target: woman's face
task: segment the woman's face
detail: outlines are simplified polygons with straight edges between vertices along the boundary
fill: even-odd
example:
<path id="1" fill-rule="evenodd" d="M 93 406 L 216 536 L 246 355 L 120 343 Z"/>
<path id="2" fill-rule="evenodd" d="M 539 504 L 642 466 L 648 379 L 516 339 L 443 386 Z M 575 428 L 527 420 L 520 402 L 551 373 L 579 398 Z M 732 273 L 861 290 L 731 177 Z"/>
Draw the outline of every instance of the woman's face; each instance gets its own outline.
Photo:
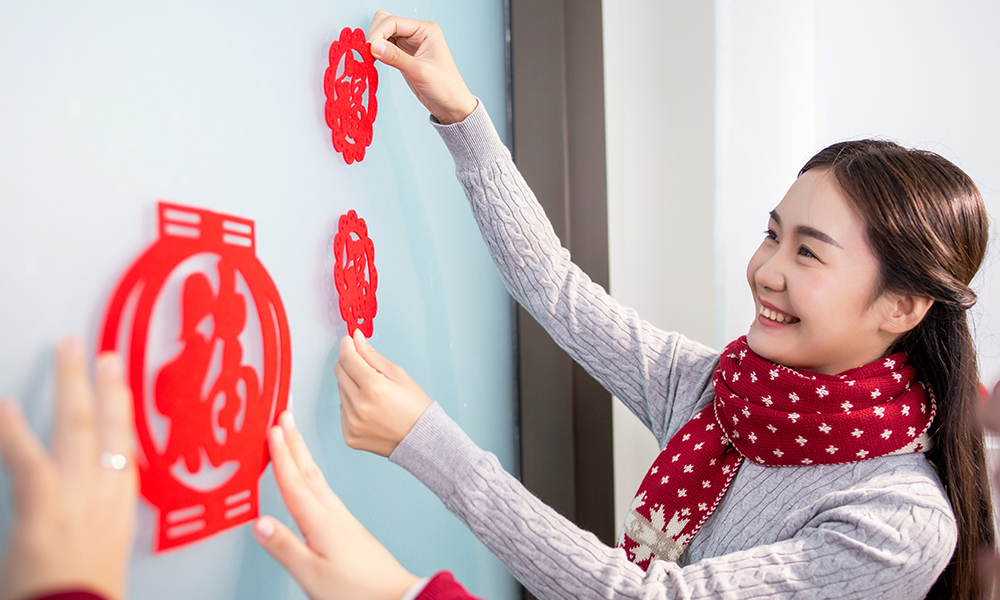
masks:
<path id="1" fill-rule="evenodd" d="M 831 172 L 824 169 L 808 171 L 796 180 L 780 203 L 771 213 L 765 238 L 748 264 L 747 275 L 757 312 L 747 336 L 749 346 L 760 356 L 782 365 L 827 374 L 836 374 L 873 361 L 884 355 L 897 336 L 882 329 L 891 307 L 886 294 L 872 302 L 878 271 L 878 264 L 865 239 L 863 222 L 850 205 Z"/>

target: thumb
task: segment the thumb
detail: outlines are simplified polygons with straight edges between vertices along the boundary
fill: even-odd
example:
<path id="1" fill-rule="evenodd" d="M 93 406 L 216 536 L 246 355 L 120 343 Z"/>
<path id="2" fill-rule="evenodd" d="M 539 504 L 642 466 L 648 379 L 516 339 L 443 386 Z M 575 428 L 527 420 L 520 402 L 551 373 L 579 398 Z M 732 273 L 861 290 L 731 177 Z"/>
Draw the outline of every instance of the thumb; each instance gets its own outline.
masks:
<path id="1" fill-rule="evenodd" d="M 394 380 L 393 374 L 396 368 L 396 365 L 378 353 L 361 332 L 360 329 L 356 329 L 353 335 L 356 350 L 369 365 L 380 373 Z"/>
<path id="2" fill-rule="evenodd" d="M 302 587 L 308 589 L 304 577 L 317 571 L 313 565 L 317 558 L 314 552 L 291 531 L 287 526 L 270 516 L 262 516 L 255 521 L 252 528 L 253 536 L 262 547 L 297 580 Z"/>
<path id="3" fill-rule="evenodd" d="M 394 44 L 386 40 L 376 40 L 371 43 L 371 52 L 374 57 L 382 62 L 399 70 L 408 77 L 412 75 L 414 71 L 418 66 L 418 60 L 400 49 Z"/>

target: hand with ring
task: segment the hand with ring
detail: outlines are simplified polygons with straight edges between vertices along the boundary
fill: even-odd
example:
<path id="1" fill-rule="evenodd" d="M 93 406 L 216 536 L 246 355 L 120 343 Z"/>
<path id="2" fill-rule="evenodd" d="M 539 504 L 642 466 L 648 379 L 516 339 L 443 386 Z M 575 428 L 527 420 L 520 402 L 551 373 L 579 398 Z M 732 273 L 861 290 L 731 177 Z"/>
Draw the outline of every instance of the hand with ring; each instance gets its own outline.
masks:
<path id="1" fill-rule="evenodd" d="M 122 359 L 108 352 L 96 358 L 94 384 L 88 377 L 83 343 L 75 337 L 60 341 L 56 352 L 55 419 L 51 440 L 51 452 L 47 452 L 26 422 L 16 402 L 8 398 L 0 402 L 0 453 L 10 478 L 14 516 L 5 545 L 0 581 L 0 600 L 12 600 L 68 590 L 88 590 L 112 600 L 124 598 L 127 560 L 132 542 L 139 479 L 132 452 L 134 433 L 131 392 L 124 381 Z"/>

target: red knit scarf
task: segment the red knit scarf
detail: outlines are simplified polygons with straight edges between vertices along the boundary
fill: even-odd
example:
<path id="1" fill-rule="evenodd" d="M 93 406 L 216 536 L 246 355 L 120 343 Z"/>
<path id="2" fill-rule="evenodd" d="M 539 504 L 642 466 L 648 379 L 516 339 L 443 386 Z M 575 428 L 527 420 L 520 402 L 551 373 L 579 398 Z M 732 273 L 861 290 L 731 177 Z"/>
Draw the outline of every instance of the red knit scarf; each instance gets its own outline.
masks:
<path id="1" fill-rule="evenodd" d="M 927 451 L 929 444 L 927 433 L 937 407 L 921 382 L 915 382 L 916 371 L 902 352 L 837 375 L 826 375 L 779 366 L 753 353 L 743 336 L 727 346 L 712 379 L 716 398 L 673 436 L 648 471 L 627 514 L 619 543 L 630 559 L 645 570 L 654 558 L 675 561 L 720 503 L 744 458 L 765 466 L 781 467 L 855 462 L 887 455 Z"/>

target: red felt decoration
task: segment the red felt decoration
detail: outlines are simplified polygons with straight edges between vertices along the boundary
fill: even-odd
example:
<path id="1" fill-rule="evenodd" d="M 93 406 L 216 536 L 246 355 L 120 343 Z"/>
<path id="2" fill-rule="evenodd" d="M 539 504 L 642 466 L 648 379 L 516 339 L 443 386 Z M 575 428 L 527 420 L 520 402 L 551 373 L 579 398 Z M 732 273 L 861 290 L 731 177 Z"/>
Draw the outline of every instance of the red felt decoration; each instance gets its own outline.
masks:
<path id="1" fill-rule="evenodd" d="M 254 223 L 250 220 L 172 204 L 159 203 L 159 239 L 134 262 L 122 278 L 107 307 L 99 349 L 121 352 L 134 399 L 141 493 L 159 512 L 154 552 L 185 545 L 257 517 L 259 479 L 269 460 L 264 434 L 287 404 L 291 368 L 290 339 L 285 312 L 275 285 L 255 255 Z"/>
<path id="2" fill-rule="evenodd" d="M 363 160 L 366 148 L 371 144 L 373 136 L 373 125 L 377 112 L 376 94 L 378 85 L 378 75 L 370 48 L 361 29 L 343 28 L 339 38 L 329 48 L 329 67 L 325 70 L 324 87 L 327 99 L 325 110 L 327 124 L 332 130 L 332 139 L 335 150 L 341 152 L 347 164 Z"/>
<path id="3" fill-rule="evenodd" d="M 333 246 L 335 259 L 334 280 L 339 296 L 339 305 L 342 317 L 347 322 L 348 334 L 353 335 L 354 329 L 360 329 L 365 336 L 370 338 L 373 333 L 373 320 L 377 311 L 376 293 L 378 280 L 374 259 L 374 244 L 368 236 L 367 226 L 364 219 L 359 218 L 354 210 L 350 210 L 346 215 L 341 215 Z"/>

